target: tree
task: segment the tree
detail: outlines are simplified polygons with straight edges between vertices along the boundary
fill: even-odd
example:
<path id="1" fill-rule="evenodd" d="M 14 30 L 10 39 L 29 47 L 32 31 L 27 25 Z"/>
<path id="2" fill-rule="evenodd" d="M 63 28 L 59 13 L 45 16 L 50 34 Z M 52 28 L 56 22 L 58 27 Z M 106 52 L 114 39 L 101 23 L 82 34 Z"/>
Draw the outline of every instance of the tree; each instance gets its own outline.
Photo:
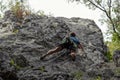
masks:
<path id="1" fill-rule="evenodd" d="M 9 10 L 13 11 L 18 18 L 22 18 L 23 17 L 23 13 L 26 15 L 30 14 L 31 10 L 29 9 L 29 5 L 25 4 L 29 1 L 27 0 L 0 0 L 0 13 L 2 14 L 7 10 Z"/>
<path id="2" fill-rule="evenodd" d="M 94 9 L 92 10 L 97 9 L 98 9 L 102 11 L 106 17 L 103 17 L 102 20 L 103 21 L 106 23 L 107 23 L 109 30 L 112 34 L 114 37 L 114 34 L 117 34 L 119 38 L 118 38 L 120 41 L 120 0 L 67 0 L 73 2 L 75 2 L 73 1 L 79 2 L 83 4 L 84 4 L 91 9 Z"/>
<path id="3" fill-rule="evenodd" d="M 109 49 L 109 51 L 110 52 L 106 53 L 108 58 L 111 59 L 112 59 L 110 55 L 113 55 L 113 51 L 118 49 L 119 51 L 120 49 L 120 0 L 67 0 L 72 2 L 76 1 L 76 2 L 84 4 L 91 9 L 96 10 L 94 9 L 98 9 L 102 11 L 104 16 L 104 17 L 101 18 L 102 24 L 103 22 L 106 23 L 108 25 L 108 29 L 109 29 L 107 34 L 111 34 L 112 35 L 111 40 L 112 41 L 106 41 L 107 45 Z"/>

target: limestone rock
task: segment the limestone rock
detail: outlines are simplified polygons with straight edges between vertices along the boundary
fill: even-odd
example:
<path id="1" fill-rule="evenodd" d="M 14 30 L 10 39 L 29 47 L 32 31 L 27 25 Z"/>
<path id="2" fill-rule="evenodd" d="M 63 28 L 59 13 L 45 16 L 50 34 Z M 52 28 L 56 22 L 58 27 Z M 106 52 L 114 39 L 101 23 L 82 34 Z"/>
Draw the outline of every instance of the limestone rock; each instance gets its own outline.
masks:
<path id="1" fill-rule="evenodd" d="M 3 69 L 7 71 L 15 71 L 17 76 L 18 80 L 54 80 L 73 80 L 75 77 L 71 74 L 76 72 L 81 71 L 83 75 L 87 74 L 87 70 L 92 69 L 94 69 L 90 67 L 95 64 L 100 64 L 105 61 L 104 54 L 106 50 L 104 46 L 103 38 L 101 30 L 97 26 L 94 21 L 87 19 L 75 18 L 75 17 L 68 19 L 69 18 L 59 17 L 52 17 L 33 15 L 29 15 L 23 20 L 22 24 L 18 25 L 17 25 L 16 21 L 13 20 L 9 21 L 9 17 L 3 18 L 6 20 L 2 22 L 2 23 L 7 21 L 11 23 L 9 24 L 12 28 L 11 32 L 12 34 L 1 36 L 0 39 L 1 44 L 0 45 L 0 54 L 2 53 L 3 54 L 0 59 L 1 63 L 0 62 L 1 66 L 0 69 L 2 70 Z M 60 44 L 62 39 L 64 38 L 67 33 L 71 32 L 71 31 L 75 32 L 80 40 L 80 41 L 84 48 L 87 58 L 80 57 L 80 53 L 76 53 L 76 60 L 74 63 L 69 56 L 63 56 L 61 58 L 61 54 L 66 53 L 65 50 L 62 51 L 57 54 L 54 54 L 46 58 L 46 61 L 41 61 L 40 58 L 41 55 L 46 54 L 49 49 L 53 48 L 59 44 Z M 11 64 L 11 59 L 14 59 L 15 63 L 20 66 L 21 66 L 17 71 L 16 66 L 12 65 Z M 90 77 L 91 76 L 87 75 L 83 76 L 83 80 L 90 78 Z M 1 29 L 3 29 L 8 26 L 7 24 L 3 27 L 1 23 Z M 95 65 L 95 69 L 97 69 L 96 67 Z M 0 76 L 2 79 L 3 77 Z M 6 33 L 8 32 L 3 32 Z M 19 56 L 22 55 L 21 57 Z"/>

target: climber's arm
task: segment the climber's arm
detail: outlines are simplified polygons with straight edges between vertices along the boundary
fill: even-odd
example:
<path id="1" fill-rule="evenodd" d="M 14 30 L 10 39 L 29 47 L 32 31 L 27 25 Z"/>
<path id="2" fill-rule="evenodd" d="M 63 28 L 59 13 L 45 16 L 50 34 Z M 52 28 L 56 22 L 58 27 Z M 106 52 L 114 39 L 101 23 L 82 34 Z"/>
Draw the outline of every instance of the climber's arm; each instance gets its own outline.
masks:
<path id="1" fill-rule="evenodd" d="M 82 45 L 80 44 L 79 43 L 78 48 L 83 50 L 82 51 L 81 53 L 83 57 L 86 57 L 86 54 L 84 50 Z"/>
<path id="2" fill-rule="evenodd" d="M 79 42 L 78 47 L 80 50 L 81 48 L 84 53 L 84 51 L 83 47 Z"/>

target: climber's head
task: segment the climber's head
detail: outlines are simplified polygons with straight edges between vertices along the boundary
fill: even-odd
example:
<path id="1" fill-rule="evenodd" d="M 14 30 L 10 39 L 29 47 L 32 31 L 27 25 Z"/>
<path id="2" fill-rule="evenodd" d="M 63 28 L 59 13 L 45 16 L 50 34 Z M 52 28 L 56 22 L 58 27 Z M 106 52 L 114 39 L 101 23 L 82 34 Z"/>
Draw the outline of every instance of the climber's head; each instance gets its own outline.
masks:
<path id="1" fill-rule="evenodd" d="M 75 32 L 71 32 L 70 35 L 70 36 L 75 37 L 76 36 Z"/>

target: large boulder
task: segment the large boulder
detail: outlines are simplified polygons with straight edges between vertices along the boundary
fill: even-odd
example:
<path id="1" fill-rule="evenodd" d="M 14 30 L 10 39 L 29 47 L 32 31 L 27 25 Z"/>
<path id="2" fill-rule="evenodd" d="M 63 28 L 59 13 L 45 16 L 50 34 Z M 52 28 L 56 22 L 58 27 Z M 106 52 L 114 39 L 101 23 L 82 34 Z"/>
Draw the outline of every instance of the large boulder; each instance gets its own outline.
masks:
<path id="1" fill-rule="evenodd" d="M 11 71 L 16 71 L 17 77 L 20 80 L 41 80 L 39 79 L 46 80 L 71 80 L 75 77 L 72 74 L 79 71 L 83 73 L 81 74 L 87 74 L 84 72 L 86 72 L 91 69 L 91 66 L 100 64 L 105 61 L 105 57 L 104 54 L 105 50 L 104 45 L 102 33 L 98 26 L 96 25 L 94 21 L 87 19 L 75 18 L 70 18 L 70 19 L 62 17 L 52 17 L 33 15 L 29 15 L 23 20 L 22 24 L 18 25 L 17 25 L 15 21 L 10 21 L 11 25 L 8 25 L 13 28 L 11 28 L 12 34 L 4 35 L 3 34 L 0 38 L 0 43 L 1 41 L 0 47 L 1 53 L 6 53 L 8 57 L 6 57 L 6 58 L 2 63 L 6 62 L 7 59 L 7 62 L 6 67 L 2 67 L 8 71 L 7 68 L 11 67 L 12 69 Z M 87 58 L 80 57 L 80 53 L 77 53 L 76 60 L 75 62 L 71 61 L 71 58 L 68 56 L 61 57 L 61 53 L 62 54 L 66 52 L 65 50 L 62 51 L 47 57 L 45 61 L 41 61 L 40 58 L 41 55 L 46 54 L 49 49 L 53 48 L 59 44 L 60 44 L 62 39 L 64 38 L 67 33 L 72 32 L 70 31 L 74 31 L 77 35 L 77 36 L 80 40 L 81 44 L 82 44 L 84 49 L 87 56 Z M 4 29 L 6 27 L 2 27 L 2 23 L 1 25 L 0 23 L 1 29 Z M 9 19 L 4 18 L 8 21 L 9 23 Z M 87 75 L 88 79 L 89 75 Z"/>

